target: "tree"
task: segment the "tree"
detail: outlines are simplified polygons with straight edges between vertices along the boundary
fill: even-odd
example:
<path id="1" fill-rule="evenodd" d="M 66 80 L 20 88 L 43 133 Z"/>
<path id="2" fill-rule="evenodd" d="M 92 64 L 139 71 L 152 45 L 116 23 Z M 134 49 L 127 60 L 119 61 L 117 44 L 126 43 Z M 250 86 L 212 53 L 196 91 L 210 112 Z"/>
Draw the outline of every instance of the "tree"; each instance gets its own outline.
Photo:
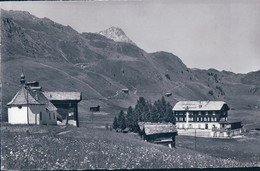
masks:
<path id="1" fill-rule="evenodd" d="M 164 97 L 156 101 L 152 105 L 151 101 L 147 101 L 142 97 L 140 97 L 137 102 L 134 109 L 130 106 L 129 106 L 127 110 L 126 117 L 123 111 L 120 111 L 117 122 L 118 122 L 118 127 L 122 129 L 126 129 L 124 128 L 128 127 L 132 130 L 131 131 L 137 132 L 139 128 L 138 123 L 139 121 L 150 122 L 161 122 L 165 121 L 168 122 L 175 123 L 175 118 L 174 114 L 172 110 L 172 107 L 169 102 L 167 103 Z"/>
<path id="2" fill-rule="evenodd" d="M 123 129 L 122 130 L 126 128 L 126 126 L 125 115 L 123 111 L 121 110 L 118 117 L 118 122 L 119 128 Z"/>
<path id="3" fill-rule="evenodd" d="M 171 107 L 170 103 L 167 103 L 166 107 L 166 111 L 165 116 L 166 116 L 164 120 L 167 122 L 171 122 L 171 123 L 175 124 L 176 120 L 175 116 L 172 110 L 172 105 Z"/>
<path id="4" fill-rule="evenodd" d="M 157 112 L 158 116 L 158 121 L 161 122 L 163 121 L 164 114 L 162 101 L 160 100 L 158 100 L 156 104 L 155 102 L 155 107 L 157 108 L 158 114 Z"/>
<path id="5" fill-rule="evenodd" d="M 134 123 L 134 118 L 135 120 L 133 110 L 131 106 L 129 106 L 127 110 L 126 119 L 126 126 L 132 129 L 133 131 Z"/>
<path id="6" fill-rule="evenodd" d="M 158 122 L 159 120 L 157 106 L 157 102 L 156 100 L 153 106 L 152 105 L 151 118 L 151 122 Z"/>
<path id="7" fill-rule="evenodd" d="M 135 113 L 138 117 L 139 122 L 140 121 L 143 121 L 144 120 L 143 111 L 144 113 L 144 108 L 146 104 L 146 102 L 144 98 L 143 97 L 139 97 L 139 98 L 135 107 Z"/>
<path id="8" fill-rule="evenodd" d="M 113 129 L 117 129 L 119 125 L 118 126 L 118 122 L 117 117 L 115 117 L 113 123 Z"/>

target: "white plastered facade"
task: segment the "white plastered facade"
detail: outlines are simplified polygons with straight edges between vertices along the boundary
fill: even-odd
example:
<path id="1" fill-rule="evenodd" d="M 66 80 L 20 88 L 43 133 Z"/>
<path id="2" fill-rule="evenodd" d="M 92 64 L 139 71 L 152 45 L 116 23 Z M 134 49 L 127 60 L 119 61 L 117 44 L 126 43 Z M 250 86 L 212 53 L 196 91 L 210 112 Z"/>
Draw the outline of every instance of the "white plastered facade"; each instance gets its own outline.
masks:
<path id="1" fill-rule="evenodd" d="M 13 124 L 28 124 L 28 120 L 29 120 L 29 124 L 34 124 L 38 125 L 43 124 L 56 125 L 57 123 L 57 118 L 56 113 L 55 111 L 51 111 L 51 112 L 47 110 L 46 109 L 45 105 L 28 105 L 28 107 L 25 105 L 21 106 L 12 106 L 8 107 L 8 123 Z M 28 118 L 27 115 L 27 108 L 28 110 Z"/>
<path id="2" fill-rule="evenodd" d="M 220 129 L 220 123 L 216 122 L 187 122 L 189 123 L 183 122 L 176 122 L 176 127 L 179 129 L 196 129 L 194 128 L 199 129 L 206 129 L 206 124 L 208 127 L 207 129 L 217 128 Z"/>

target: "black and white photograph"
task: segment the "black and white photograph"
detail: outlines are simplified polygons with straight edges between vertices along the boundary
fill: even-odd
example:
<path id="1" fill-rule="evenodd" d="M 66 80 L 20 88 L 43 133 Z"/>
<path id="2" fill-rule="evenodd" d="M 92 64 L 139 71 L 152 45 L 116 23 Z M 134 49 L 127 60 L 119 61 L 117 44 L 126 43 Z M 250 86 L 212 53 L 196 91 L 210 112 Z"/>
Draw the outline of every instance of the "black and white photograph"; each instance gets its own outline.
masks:
<path id="1" fill-rule="evenodd" d="M 128 170 L 145 169 L 207 169 L 212 168 L 223 169 L 260 169 L 260 0 L 98 0 L 62 1 L 4 1 L 0 2 L 0 21 L 1 95 L 1 170 L 113 170 L 124 169 Z"/>

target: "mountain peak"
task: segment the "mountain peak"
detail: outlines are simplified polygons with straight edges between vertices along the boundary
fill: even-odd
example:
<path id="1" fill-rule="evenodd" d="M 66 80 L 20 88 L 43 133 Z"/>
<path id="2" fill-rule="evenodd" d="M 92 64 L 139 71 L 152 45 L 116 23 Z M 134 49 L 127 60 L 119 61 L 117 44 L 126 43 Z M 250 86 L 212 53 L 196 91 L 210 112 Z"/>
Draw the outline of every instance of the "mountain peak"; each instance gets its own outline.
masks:
<path id="1" fill-rule="evenodd" d="M 123 42 L 130 43 L 134 45 L 136 44 L 129 38 L 128 38 L 122 29 L 114 26 L 111 27 L 105 30 L 98 32 L 98 34 L 100 34 L 104 36 L 117 42 Z"/>

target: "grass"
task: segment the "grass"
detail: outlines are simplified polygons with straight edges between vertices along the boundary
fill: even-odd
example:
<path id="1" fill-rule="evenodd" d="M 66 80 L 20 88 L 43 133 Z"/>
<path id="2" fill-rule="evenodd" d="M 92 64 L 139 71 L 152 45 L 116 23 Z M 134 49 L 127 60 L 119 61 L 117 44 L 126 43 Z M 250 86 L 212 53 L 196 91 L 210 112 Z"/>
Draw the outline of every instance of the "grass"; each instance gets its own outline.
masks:
<path id="1" fill-rule="evenodd" d="M 254 163 L 246 162 L 241 163 L 231 159 L 223 159 L 180 147 L 176 149 L 171 149 L 167 147 L 146 142 L 139 139 L 136 135 L 130 134 L 125 134 L 112 132 L 99 129 L 83 128 L 70 127 L 64 128 L 57 126 L 42 126 L 2 125 L 1 129 L 2 135 L 2 149 L 1 157 L 2 163 L 1 169 L 75 169 L 114 169 L 163 168 L 197 168 L 220 167 L 246 167 L 255 166 Z M 63 134 L 58 133 L 72 130 Z"/>
<path id="2" fill-rule="evenodd" d="M 253 110 L 230 110 L 229 113 L 229 118 L 227 119 L 234 121 L 242 121 L 242 123 L 246 129 L 251 129 L 260 128 L 260 116 L 259 118 L 260 111 L 259 109 L 255 109 Z"/>
<path id="3" fill-rule="evenodd" d="M 260 139 L 260 132 L 258 131 L 253 131 L 253 130 L 248 133 L 247 132 L 243 138 L 231 139 L 204 138 L 198 137 L 196 139 L 196 150 L 195 147 L 195 137 L 189 136 L 177 136 L 176 140 L 177 144 L 176 143 L 177 148 L 181 147 L 195 151 L 200 152 L 219 158 L 226 159 L 230 159 L 241 162 L 242 163 L 251 163 L 255 166 L 260 166 L 260 151 L 259 147 Z"/>

